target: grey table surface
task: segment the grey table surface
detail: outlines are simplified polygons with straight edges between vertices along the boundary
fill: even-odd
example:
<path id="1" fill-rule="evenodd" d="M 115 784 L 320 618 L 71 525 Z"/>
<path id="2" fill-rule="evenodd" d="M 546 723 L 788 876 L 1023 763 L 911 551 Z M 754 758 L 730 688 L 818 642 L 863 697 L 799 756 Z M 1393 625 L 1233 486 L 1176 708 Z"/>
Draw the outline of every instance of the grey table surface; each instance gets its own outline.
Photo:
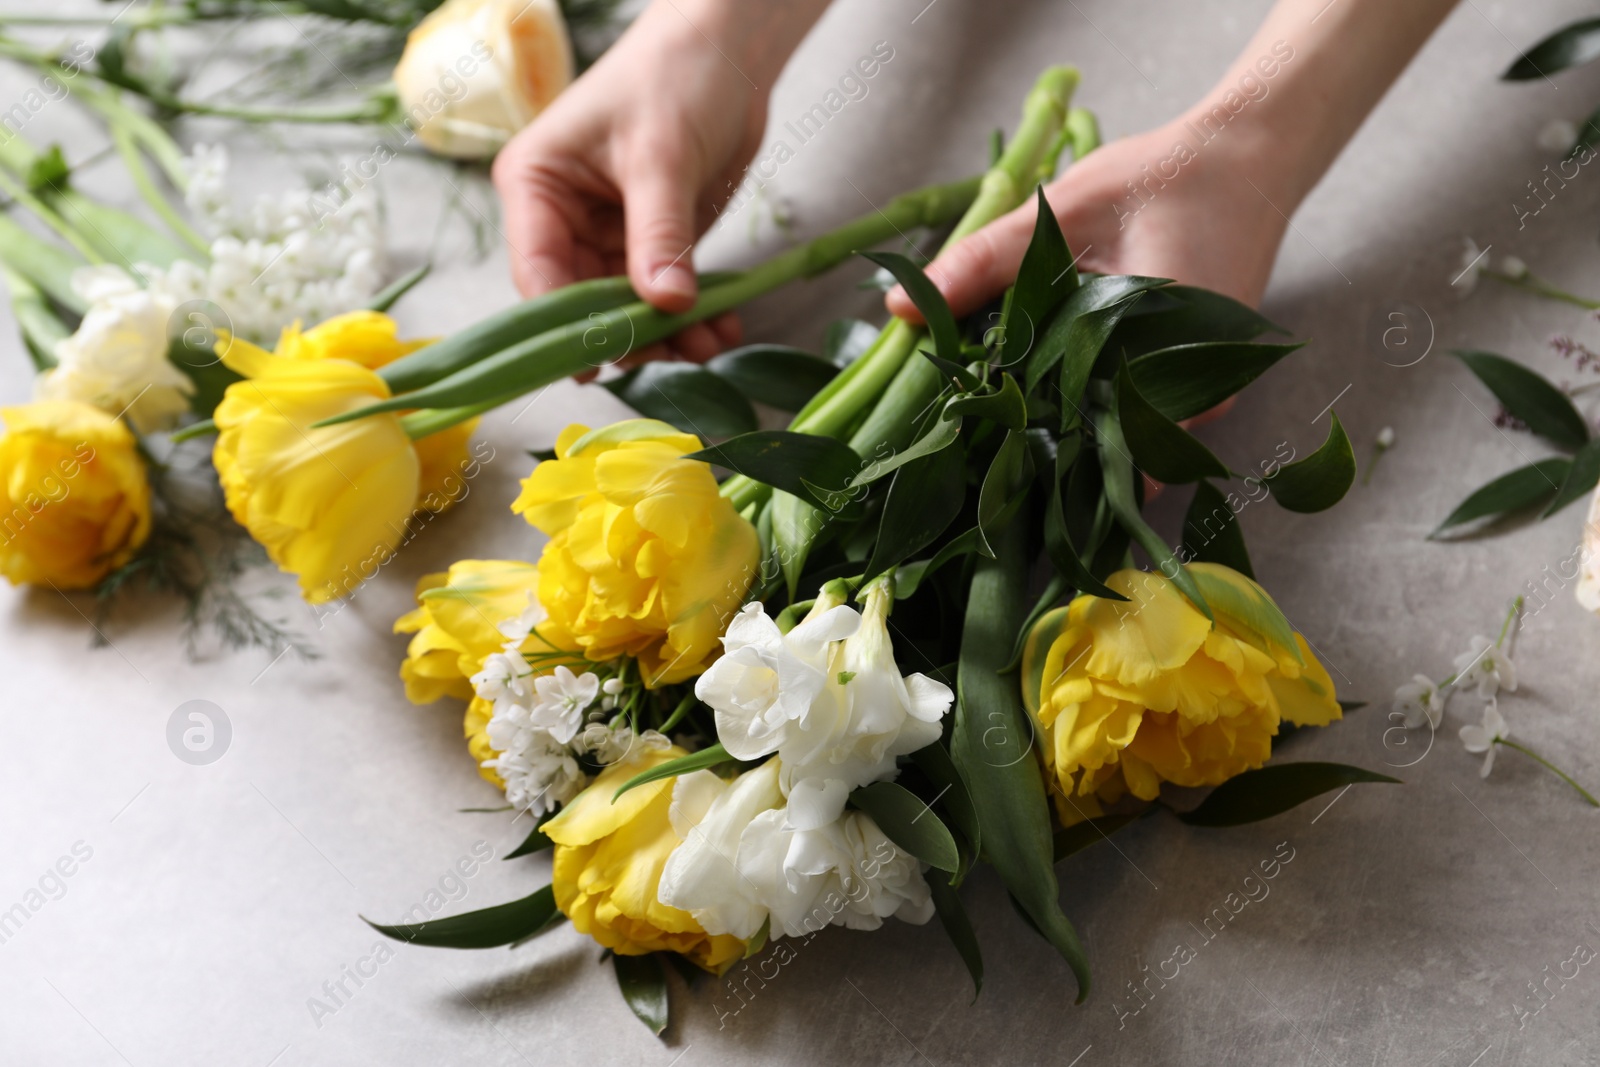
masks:
<path id="1" fill-rule="evenodd" d="M 327 1014 L 312 1006 L 376 945 L 358 916 L 397 917 L 443 883 L 466 909 L 526 894 L 548 873 L 546 859 L 484 863 L 458 885 L 447 876 L 474 849 L 503 856 L 522 836 L 506 816 L 459 812 L 498 801 L 464 755 L 456 705 L 409 706 L 394 675 L 405 641 L 389 632 L 417 577 L 460 557 L 533 556 L 539 537 L 506 509 L 533 448 L 548 446 L 567 420 L 606 421 L 626 413 L 603 389 L 559 384 L 524 411 L 492 414 L 482 433 L 497 451 L 461 508 L 429 528 L 336 616 L 295 618 L 322 656 L 310 664 L 257 652 L 185 654 L 174 604 L 144 600 L 112 621 L 109 647 L 91 649 L 85 602 L 32 588 L 0 592 L 0 910 L 22 899 L 63 856 L 90 856 L 0 949 L 0 1064 L 120 1064 L 924 1063 L 1472 1065 L 1600 1063 L 1600 976 L 1582 968 L 1520 1027 L 1515 1009 L 1581 945 L 1598 945 L 1596 814 L 1528 761 L 1508 752 L 1487 781 L 1446 724 L 1433 747 L 1385 745 L 1387 694 L 1418 670 L 1442 675 L 1473 633 L 1492 630 L 1510 598 L 1574 549 L 1583 510 L 1504 537 L 1443 546 L 1423 536 L 1463 494 L 1541 447 L 1487 426 L 1485 394 L 1444 351 L 1467 345 L 1504 351 L 1561 377 L 1552 331 L 1595 341 L 1600 329 L 1582 313 L 1489 287 L 1462 301 L 1449 287 L 1466 233 L 1578 291 L 1594 291 L 1600 181 L 1584 173 L 1520 231 L 1512 204 L 1553 157 L 1534 142 L 1548 118 L 1579 119 L 1600 96 L 1600 69 L 1541 84 L 1506 86 L 1493 77 L 1519 46 L 1590 5 L 1468 0 L 1430 43 L 1295 218 L 1265 303 L 1267 313 L 1313 343 L 1299 359 L 1269 374 L 1203 436 L 1234 463 L 1320 442 L 1333 400 L 1364 458 L 1378 428 L 1393 425 L 1399 441 L 1371 480 L 1325 517 L 1298 517 L 1262 504 L 1242 515 L 1263 581 L 1324 656 L 1344 695 L 1375 705 L 1294 742 L 1295 758 L 1407 766 L 1402 787 L 1362 787 L 1252 827 L 1208 832 L 1153 818 L 1061 866 L 1064 906 L 1088 943 L 1098 989 L 1078 1008 L 1067 968 L 1016 919 L 992 876 L 974 878 L 967 896 L 988 961 L 980 999 L 937 926 L 825 932 L 738 1000 L 725 986 L 675 993 L 677 1020 L 660 1042 L 629 1016 L 593 943 L 566 927 L 514 952 L 397 951 Z M 870 89 L 780 169 L 768 204 L 714 237 L 702 262 L 736 264 L 779 244 L 771 204 L 811 234 L 911 185 L 975 169 L 992 125 L 1009 124 L 1034 73 L 1051 61 L 1082 65 L 1081 95 L 1114 137 L 1166 119 L 1207 87 L 1252 31 L 1266 2 L 841 0 L 803 46 L 772 98 L 773 128 L 804 111 L 878 40 L 895 52 Z M 1594 708 L 1600 626 L 1563 592 L 1528 620 L 1517 646 L 1524 686 L 1501 703 L 1515 733 L 1590 783 L 1600 781 L 1600 730 Z M 408 333 L 440 333 L 513 298 L 492 220 L 487 257 L 474 255 L 465 220 L 494 218 L 484 184 L 456 178 L 467 204 L 444 221 L 440 268 L 398 311 Z M 832 316 L 881 314 L 853 272 L 789 289 L 749 309 L 749 336 L 814 346 Z M 439 168 L 407 157 L 380 177 L 396 263 L 423 258 L 446 202 Z M 370 135 L 284 133 L 281 148 L 237 138 L 241 190 L 289 181 L 315 163 L 362 152 Z M 165 742 L 169 715 L 191 698 L 223 707 L 234 731 L 226 755 L 206 767 L 180 763 Z M 1256 864 L 1281 849 L 1293 853 L 1270 889 L 1209 942 L 1195 931 Z M 104 135 L 61 103 L 40 120 L 75 160 L 93 156 Z M 0 322 L 0 399 L 27 397 L 26 362 L 9 321 Z M 1145 1004 L 1128 989 L 1183 941 L 1196 955 Z M 97 194 L 132 203 L 110 166 L 84 175 Z M 1179 520 L 1176 493 L 1155 511 L 1169 531 Z M 0 104 L 27 87 L 6 71 Z"/>

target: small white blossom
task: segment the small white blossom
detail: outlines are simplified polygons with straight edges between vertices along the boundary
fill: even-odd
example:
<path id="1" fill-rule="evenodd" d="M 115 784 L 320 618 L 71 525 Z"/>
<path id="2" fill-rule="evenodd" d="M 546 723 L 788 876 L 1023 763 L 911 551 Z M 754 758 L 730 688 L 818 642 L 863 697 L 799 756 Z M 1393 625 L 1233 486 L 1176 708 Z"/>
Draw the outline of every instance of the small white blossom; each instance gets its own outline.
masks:
<path id="1" fill-rule="evenodd" d="M 1430 678 L 1418 673 L 1411 681 L 1396 688 L 1392 708 L 1403 716 L 1403 724 L 1408 729 L 1417 728 L 1425 724 L 1431 729 L 1437 729 L 1442 720 L 1448 698 Z"/>
<path id="2" fill-rule="evenodd" d="M 1379 449 L 1386 450 L 1392 447 L 1395 442 L 1395 432 L 1392 426 L 1384 426 L 1378 433 L 1376 437 L 1376 444 Z"/>
<path id="3" fill-rule="evenodd" d="M 497 757 L 484 761 L 483 766 L 495 771 L 505 783 L 507 800 L 517 811 L 525 810 L 537 817 L 575 797 L 587 780 L 569 747 L 557 742 L 543 731 L 531 730 L 524 734 L 524 743 L 514 749 L 501 750 Z M 493 724 L 491 720 L 491 744 Z"/>
<path id="4" fill-rule="evenodd" d="M 1525 279 L 1529 273 L 1529 267 L 1521 258 L 1513 255 L 1508 255 L 1501 258 L 1499 262 L 1499 270 L 1504 276 L 1515 279 Z"/>
<path id="5" fill-rule="evenodd" d="M 540 623 L 547 619 L 547 613 L 538 600 L 535 592 L 531 591 L 527 595 L 527 605 L 519 615 L 501 621 L 496 628 L 505 639 L 508 648 L 519 647 Z"/>
<path id="6" fill-rule="evenodd" d="M 1473 638 L 1468 651 L 1454 659 L 1459 685 L 1475 684 L 1480 697 L 1486 700 L 1493 699 L 1499 690 L 1515 691 L 1517 687 L 1516 668 L 1509 651 L 1480 635 Z"/>
<path id="7" fill-rule="evenodd" d="M 566 665 L 556 667 L 554 672 L 534 679 L 536 697 L 529 711 L 528 721 L 535 727 L 545 730 L 557 741 L 564 744 L 570 742 L 583 724 L 583 714 L 596 699 L 600 686 L 599 678 L 591 671 L 576 676 Z"/>
<path id="8" fill-rule="evenodd" d="M 1484 706 L 1482 724 L 1470 724 L 1460 728 L 1459 736 L 1467 752 L 1475 754 L 1484 753 L 1484 761 L 1479 775 L 1486 778 L 1491 773 L 1498 741 L 1508 736 L 1509 731 L 1503 716 L 1498 712 L 1496 700 L 1490 699 Z"/>
<path id="9" fill-rule="evenodd" d="M 1539 148 L 1552 153 L 1566 154 L 1576 142 L 1578 134 L 1575 124 L 1569 120 L 1558 118 L 1550 121 L 1541 128 L 1535 141 Z"/>

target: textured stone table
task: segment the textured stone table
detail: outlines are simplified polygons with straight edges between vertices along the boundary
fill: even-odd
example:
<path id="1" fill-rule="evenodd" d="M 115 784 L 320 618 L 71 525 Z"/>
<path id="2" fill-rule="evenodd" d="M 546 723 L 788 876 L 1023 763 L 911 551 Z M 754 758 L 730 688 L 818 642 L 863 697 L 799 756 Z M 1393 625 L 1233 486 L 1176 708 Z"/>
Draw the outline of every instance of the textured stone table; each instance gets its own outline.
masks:
<path id="1" fill-rule="evenodd" d="M 1068 969 L 1016 919 L 993 877 L 977 877 L 966 894 L 988 961 L 980 1000 L 937 926 L 827 933 L 809 942 L 742 1006 L 726 989 L 675 990 L 677 1020 L 660 1043 L 628 1015 L 594 944 L 565 927 L 515 952 L 397 951 L 357 986 L 345 968 L 372 972 L 375 937 L 356 916 L 397 917 L 443 883 L 465 909 L 521 896 L 547 877 L 546 859 L 483 863 L 457 884 L 449 875 L 462 857 L 510 851 L 520 837 L 504 816 L 457 811 L 499 802 L 464 755 L 456 706 L 410 707 L 394 675 L 404 640 L 389 634 L 416 578 L 457 558 L 536 554 L 538 537 L 506 509 L 529 460 L 571 418 L 602 422 L 625 414 L 604 390 L 560 384 L 527 410 L 490 416 L 483 434 L 497 452 L 462 507 L 427 530 L 326 625 L 295 615 L 323 655 L 311 664 L 255 652 L 188 658 L 176 637 L 177 608 L 152 600 L 112 621 L 109 648 L 91 649 L 86 602 L 35 590 L 0 591 L 0 910 L 22 899 L 65 856 L 72 877 L 0 947 L 0 1063 L 161 1064 L 931 1063 L 1461 1065 L 1599 1063 L 1600 974 L 1584 967 L 1521 1029 L 1513 1010 L 1581 944 L 1598 946 L 1596 814 L 1527 760 L 1507 752 L 1486 782 L 1448 724 L 1400 787 L 1361 787 L 1247 829 L 1201 831 L 1155 817 L 1062 865 L 1063 898 L 1091 953 L 1098 990 L 1076 1009 Z M 1562 377 L 1549 333 L 1600 334 L 1579 313 L 1492 288 L 1463 301 L 1448 289 L 1465 233 L 1580 291 L 1594 292 L 1600 180 L 1583 174 L 1520 233 L 1511 204 L 1552 157 L 1533 142 L 1548 117 L 1580 118 L 1600 96 L 1600 70 L 1522 87 L 1493 80 L 1520 44 L 1591 7 L 1575 0 L 1536 5 L 1472 0 L 1450 20 L 1294 220 L 1265 308 L 1312 344 L 1306 355 L 1266 376 L 1206 438 L 1238 467 L 1288 441 L 1303 452 L 1321 441 L 1334 398 L 1364 461 L 1378 428 L 1393 425 L 1399 441 L 1372 478 L 1327 517 L 1301 518 L 1261 504 L 1242 515 L 1263 580 L 1323 654 L 1345 697 L 1376 702 L 1341 725 L 1297 738 L 1291 755 L 1384 767 L 1421 754 L 1384 745 L 1387 693 L 1418 670 L 1441 676 L 1474 632 L 1491 632 L 1510 598 L 1573 550 L 1582 510 L 1502 538 L 1441 546 L 1423 535 L 1466 492 L 1541 447 L 1485 425 L 1486 394 L 1444 351 L 1464 344 L 1504 351 Z M 778 170 L 773 189 L 802 233 L 815 232 L 913 184 L 971 171 L 1042 65 L 1074 60 L 1109 136 L 1136 131 L 1172 114 L 1207 87 L 1252 29 L 1267 3 L 839 0 L 773 97 L 775 136 L 880 40 L 895 50 L 864 99 L 850 104 Z M 1584 782 L 1600 783 L 1599 628 L 1563 591 L 1528 621 L 1517 647 L 1525 685 L 1501 703 L 1517 737 L 1556 757 Z M 460 220 L 447 224 L 441 267 L 399 310 L 411 333 L 451 329 L 512 299 L 502 251 L 476 261 Z M 750 336 L 816 346 L 828 317 L 878 313 L 856 273 L 785 291 L 750 311 Z M 381 178 L 398 261 L 420 261 L 446 198 L 438 169 L 402 159 Z M 177 761 L 165 742 L 169 715 L 192 698 L 221 705 L 233 725 L 229 751 L 208 767 Z M 1198 930 L 1259 861 L 1286 856 L 1266 898 L 1248 905 L 1211 941 Z M 365 151 L 367 134 L 344 134 L 315 153 L 239 167 L 245 186 L 287 181 L 295 166 Z M 35 120 L 81 160 L 102 146 L 99 133 L 62 104 Z M 5 400 L 26 397 L 26 363 L 9 320 L 0 323 Z M 1194 954 L 1145 1004 L 1127 990 L 1184 943 Z M 745 227 L 728 227 L 706 261 L 736 263 L 754 254 Z M 1380 338 L 1398 323 L 1424 358 L 1409 367 Z M 96 191 L 131 202 L 103 165 L 83 178 Z M 310 1002 L 344 979 L 336 1012 L 314 1013 Z M 780 241 L 758 205 L 753 237 L 766 249 Z M 1174 530 L 1182 501 L 1169 499 L 1156 512 Z M 6 71 L 0 106 L 27 87 Z M 469 201 L 487 203 L 484 186 L 461 181 Z"/>

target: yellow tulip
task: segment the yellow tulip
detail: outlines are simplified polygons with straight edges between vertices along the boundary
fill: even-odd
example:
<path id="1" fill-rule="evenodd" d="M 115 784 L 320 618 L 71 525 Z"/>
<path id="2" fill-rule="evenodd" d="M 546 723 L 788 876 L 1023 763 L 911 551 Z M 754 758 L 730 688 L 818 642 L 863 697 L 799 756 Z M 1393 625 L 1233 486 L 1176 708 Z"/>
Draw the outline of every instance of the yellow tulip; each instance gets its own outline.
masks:
<path id="1" fill-rule="evenodd" d="M 420 467 L 417 507 L 436 514 L 448 510 L 468 494 L 467 481 L 476 475 L 481 460 L 493 459 L 493 449 L 484 444 L 482 454 L 475 456 L 476 449 L 469 448 L 471 437 L 481 420 L 473 418 L 414 441 Z"/>
<path id="2" fill-rule="evenodd" d="M 1188 565 L 1217 620 L 1214 627 L 1165 576 L 1133 570 L 1119 571 L 1106 580 L 1110 588 L 1130 598 L 1127 603 L 1084 595 L 1039 619 L 1024 649 L 1023 696 L 1037 726 L 1042 757 L 1058 783 L 1057 805 L 1065 824 L 1099 812 L 1095 799 L 1114 800 L 1126 791 L 1144 800 L 1155 800 L 1163 781 L 1182 786 L 1214 786 L 1267 760 L 1281 721 L 1322 726 L 1342 716 L 1330 678 L 1301 635 L 1292 632 L 1262 587 L 1239 573 L 1211 563 Z"/>
<path id="3" fill-rule="evenodd" d="M 697 676 L 716 657 L 723 628 L 741 603 L 757 570 L 760 549 L 756 530 L 721 495 L 707 463 L 681 458 L 702 446 L 699 440 L 662 423 L 641 419 L 620 423 L 593 433 L 583 426 L 569 426 L 558 438 L 555 459 L 537 465 L 512 508 L 551 538 L 540 559 L 539 599 L 549 615 L 547 635 L 558 647 L 579 649 L 596 661 L 626 654 L 637 658 L 647 685 L 655 687 Z"/>
<path id="4" fill-rule="evenodd" d="M 302 360 L 277 357 L 235 339 L 223 338 L 216 346 L 224 364 L 247 379 L 230 385 L 213 416 L 219 431 L 213 456 L 229 510 L 284 571 L 297 575 L 303 596 L 314 605 L 348 594 L 392 556 L 419 495 L 420 467 L 417 453 L 396 415 L 385 414 L 318 429 L 314 422 L 390 397 L 386 383 L 369 369 L 341 359 Z"/>
<path id="5" fill-rule="evenodd" d="M 484 763 L 499 756 L 488 739 L 487 728 L 493 713 L 493 703 L 475 695 L 467 706 L 464 717 L 463 732 L 467 742 L 468 749 L 481 777 L 504 791 L 505 783 L 493 768 L 485 767 Z"/>
<path id="6" fill-rule="evenodd" d="M 6 429 L 0 437 L 0 570 L 11 583 L 48 583 L 64 589 L 87 588 L 130 560 L 149 535 L 151 526 L 150 492 L 133 434 L 122 422 L 93 406 L 75 401 L 42 401 L 0 410 Z"/>
<path id="7" fill-rule="evenodd" d="M 482 669 L 484 658 L 500 650 L 507 639 L 496 627 L 523 613 L 538 585 L 538 569 L 522 561 L 464 560 L 452 565 L 447 573 L 425 575 L 416 585 L 417 608 L 396 620 L 393 632 L 414 634 L 399 672 L 409 701 L 427 705 L 447 695 L 470 701 L 474 697 L 470 677 Z"/>
<path id="8" fill-rule="evenodd" d="M 663 762 L 688 754 L 674 745 L 664 749 L 644 748 L 631 758 L 610 766 L 541 829 L 553 840 L 553 885 L 556 903 L 577 929 L 620 955 L 640 955 L 663 950 L 681 953 L 709 972 L 720 973 L 744 956 L 745 943 L 732 935 L 708 935 L 688 912 L 661 903 L 657 896 L 660 877 L 668 857 L 682 842 L 670 824 L 669 811 L 676 778 L 642 785 L 612 800 L 616 790 L 630 778 Z"/>
<path id="9" fill-rule="evenodd" d="M 397 323 L 386 315 L 371 310 L 358 310 L 330 318 L 308 330 L 302 330 L 298 321 L 282 330 L 274 353 L 281 357 L 299 359 L 343 359 L 373 370 L 432 343 L 434 339 L 399 340 Z"/>

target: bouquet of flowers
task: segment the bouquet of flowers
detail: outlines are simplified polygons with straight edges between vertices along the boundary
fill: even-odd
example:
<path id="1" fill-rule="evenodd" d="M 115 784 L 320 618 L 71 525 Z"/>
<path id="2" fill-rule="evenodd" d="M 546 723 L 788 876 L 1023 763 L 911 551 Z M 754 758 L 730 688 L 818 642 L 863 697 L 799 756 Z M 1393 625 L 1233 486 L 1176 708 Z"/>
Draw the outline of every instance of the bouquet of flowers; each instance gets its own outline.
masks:
<path id="1" fill-rule="evenodd" d="M 918 924 L 937 916 L 980 988 L 983 957 L 957 890 L 982 863 L 993 867 L 1027 922 L 1061 953 L 1087 996 L 1089 961 L 1061 903 L 1055 862 L 1160 809 L 1194 826 L 1225 826 L 1271 816 L 1333 787 L 1394 779 L 1334 763 L 1267 763 L 1284 732 L 1340 719 L 1343 709 L 1314 651 L 1254 579 L 1236 515 L 1246 496 L 1310 513 L 1337 503 L 1354 479 L 1354 454 L 1336 415 L 1324 445 L 1297 462 L 1281 455 L 1228 492 L 1234 471 L 1184 428 L 1300 346 L 1256 340 L 1278 328 L 1234 300 L 1152 277 L 1082 275 L 1041 193 L 1036 230 L 1015 284 L 999 304 L 959 322 L 915 261 L 893 253 L 865 253 L 911 293 L 926 325 L 900 320 L 819 357 L 793 350 L 739 350 L 706 367 L 641 367 L 615 389 L 662 417 L 567 428 L 526 479 L 512 509 L 549 538 L 536 560 L 466 560 L 424 580 L 396 631 L 412 635 L 400 673 L 410 700 L 464 699 L 467 749 L 531 830 L 513 856 L 551 852 L 550 882 L 520 900 L 453 917 L 375 927 L 398 940 L 460 949 L 522 944 L 564 918 L 606 948 L 628 1006 L 657 1033 L 667 1025 L 667 967 L 721 975 L 763 948 L 834 925 L 873 930 L 891 917 Z M 445 341 L 434 367 L 385 399 L 324 421 L 319 432 L 446 425 L 682 325 L 679 318 L 597 298 L 592 315 L 474 361 Z M 1093 120 L 1067 105 L 1077 75 L 1058 67 L 1040 76 L 1017 130 L 965 201 L 955 238 L 1027 201 L 1065 147 L 1092 148 Z M 1196 486 L 1181 545 L 1173 546 L 1143 519 L 1146 477 Z M 707 288 L 695 313 L 710 313 L 806 260 L 806 248 Z M 782 398 L 798 410 L 786 430 L 708 431 L 747 419 L 749 396 Z M 1217 787 L 1196 806 L 1172 807 L 1180 787 Z"/>

